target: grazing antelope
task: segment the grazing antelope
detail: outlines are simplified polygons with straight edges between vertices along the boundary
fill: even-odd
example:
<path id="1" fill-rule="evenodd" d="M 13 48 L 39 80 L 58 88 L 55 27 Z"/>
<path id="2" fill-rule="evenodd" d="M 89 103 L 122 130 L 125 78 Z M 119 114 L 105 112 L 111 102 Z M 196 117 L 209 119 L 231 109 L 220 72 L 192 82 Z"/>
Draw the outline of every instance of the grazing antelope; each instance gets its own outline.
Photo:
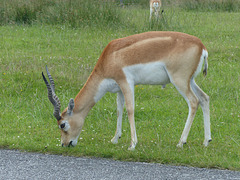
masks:
<path id="1" fill-rule="evenodd" d="M 111 141 L 115 144 L 121 136 L 122 132 L 122 116 L 125 103 L 131 130 L 131 142 L 129 150 L 134 150 L 137 143 L 137 139 L 134 116 L 134 86 L 138 84 L 163 85 L 170 83 L 174 85 L 179 92 L 185 99 L 189 107 L 189 112 L 183 132 L 177 147 L 182 147 L 186 141 L 195 115 L 199 104 L 201 105 L 203 111 L 205 135 L 204 145 L 207 146 L 211 140 L 210 123 L 209 100 L 208 95 L 203 92 L 195 82 L 194 79 L 200 72 L 204 63 L 204 67 L 203 74 L 207 75 L 208 62 L 207 64 L 208 53 L 201 40 L 196 37 L 187 34 L 176 32 L 147 32 L 111 41 L 105 48 L 87 81 L 75 98 L 70 100 L 68 107 L 60 114 L 60 102 L 58 97 L 56 96 L 54 82 L 47 68 L 46 69 L 50 81 L 50 85 L 42 72 L 42 75 L 48 90 L 48 98 L 54 106 L 54 115 L 61 130 L 61 140 L 62 146 L 75 146 L 83 126 L 84 120 L 88 113 L 97 102 L 108 92 L 117 93 L 117 127 L 115 135 Z"/>
<path id="2" fill-rule="evenodd" d="M 149 1 L 150 5 L 150 20 L 149 18 L 150 22 L 152 18 L 152 14 L 154 13 L 156 18 L 158 19 L 159 17 L 160 9 L 162 5 L 161 0 L 151 0 Z"/>

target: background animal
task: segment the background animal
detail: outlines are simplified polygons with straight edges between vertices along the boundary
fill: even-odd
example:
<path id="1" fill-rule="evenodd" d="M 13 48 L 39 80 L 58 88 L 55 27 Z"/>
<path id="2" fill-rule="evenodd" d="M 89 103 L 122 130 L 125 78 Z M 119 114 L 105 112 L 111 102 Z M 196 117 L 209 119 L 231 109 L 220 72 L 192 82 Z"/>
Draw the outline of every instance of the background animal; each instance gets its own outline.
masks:
<path id="1" fill-rule="evenodd" d="M 159 18 L 160 10 L 162 6 L 162 4 L 161 0 L 151 0 L 149 1 L 150 5 L 150 21 L 152 18 L 152 14 L 154 14 L 156 19 L 158 19 Z M 163 13 L 163 10 L 162 11 Z"/>

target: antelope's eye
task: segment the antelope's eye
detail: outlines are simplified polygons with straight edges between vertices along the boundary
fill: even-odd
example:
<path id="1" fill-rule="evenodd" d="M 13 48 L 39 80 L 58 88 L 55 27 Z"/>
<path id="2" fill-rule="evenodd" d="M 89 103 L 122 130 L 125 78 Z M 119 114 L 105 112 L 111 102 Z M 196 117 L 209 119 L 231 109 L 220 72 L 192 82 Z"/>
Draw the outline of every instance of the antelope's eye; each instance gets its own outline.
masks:
<path id="1" fill-rule="evenodd" d="M 61 129 L 65 128 L 65 123 L 63 123 L 60 125 Z"/>
<path id="2" fill-rule="evenodd" d="M 61 122 L 61 124 L 59 126 L 60 129 L 64 131 L 68 131 L 70 127 L 69 123 L 67 122 L 69 121 L 65 121 Z"/>

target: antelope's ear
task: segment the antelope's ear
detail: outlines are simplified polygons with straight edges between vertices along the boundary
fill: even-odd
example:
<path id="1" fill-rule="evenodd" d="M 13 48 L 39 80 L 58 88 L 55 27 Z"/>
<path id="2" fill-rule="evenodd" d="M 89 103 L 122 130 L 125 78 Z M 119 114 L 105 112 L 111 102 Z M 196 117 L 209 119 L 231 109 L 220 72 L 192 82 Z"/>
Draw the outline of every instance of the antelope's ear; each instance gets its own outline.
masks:
<path id="1" fill-rule="evenodd" d="M 74 99 L 71 98 L 69 103 L 68 106 L 67 114 L 70 116 L 72 116 L 74 107 Z"/>

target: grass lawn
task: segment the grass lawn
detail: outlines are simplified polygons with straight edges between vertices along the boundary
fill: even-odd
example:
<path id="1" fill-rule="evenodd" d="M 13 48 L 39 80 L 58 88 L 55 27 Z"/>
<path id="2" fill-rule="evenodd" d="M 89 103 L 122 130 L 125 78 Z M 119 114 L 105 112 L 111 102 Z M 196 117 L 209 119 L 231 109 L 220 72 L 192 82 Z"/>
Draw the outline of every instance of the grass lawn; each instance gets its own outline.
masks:
<path id="1" fill-rule="evenodd" d="M 240 170 L 240 98 L 240 34 L 239 29 L 240 13 L 194 12 L 175 11 L 170 9 L 166 10 L 161 22 L 154 22 L 150 25 L 148 19 L 148 10 L 130 7 L 121 10 L 121 18 L 125 25 L 104 28 L 96 27 L 87 27 L 72 28 L 65 25 L 43 25 L 37 24 L 29 26 L 19 25 L 8 25 L 0 26 L 0 96 L 0 144 L 1 148 L 17 149 L 29 151 L 77 156 L 89 156 L 111 158 L 120 160 L 152 162 L 201 167 Z M 96 104 L 87 117 L 77 146 L 73 148 L 60 148 L 60 134 L 56 120 L 52 114 L 53 108 L 47 97 L 47 90 L 41 76 L 41 72 L 45 70 L 47 64 L 55 82 L 56 92 L 62 103 L 62 109 L 66 107 L 70 98 L 76 96 L 88 77 L 103 49 L 111 40 L 150 30 L 164 30 L 179 31 L 195 35 L 201 39 L 209 51 L 209 65 L 208 74 L 205 79 L 201 74 L 196 80 L 197 84 L 210 96 L 211 126 L 213 140 L 206 149 L 202 144 L 204 139 L 203 120 L 202 112 L 200 106 L 195 118 L 186 144 L 182 150 L 176 147 L 184 127 L 188 112 L 187 103 L 172 85 L 168 85 L 164 90 L 159 86 L 137 86 L 135 90 L 135 98 L 136 102 L 135 117 L 138 140 L 138 144 L 135 151 L 127 151 L 130 142 L 130 129 L 126 111 L 123 117 L 123 136 L 115 146 L 110 141 L 115 134 L 117 118 L 116 107 L 116 94 L 107 94 Z"/>

